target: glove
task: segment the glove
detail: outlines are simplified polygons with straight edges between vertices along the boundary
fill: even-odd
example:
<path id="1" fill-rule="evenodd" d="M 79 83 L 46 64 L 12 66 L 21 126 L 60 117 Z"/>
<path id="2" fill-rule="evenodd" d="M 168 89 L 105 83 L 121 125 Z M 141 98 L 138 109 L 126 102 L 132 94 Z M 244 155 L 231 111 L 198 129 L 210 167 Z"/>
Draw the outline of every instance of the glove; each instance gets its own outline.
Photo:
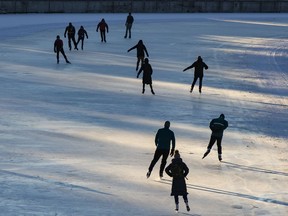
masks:
<path id="1" fill-rule="evenodd" d="M 172 149 L 170 153 L 171 158 L 174 154 L 174 149 Z"/>

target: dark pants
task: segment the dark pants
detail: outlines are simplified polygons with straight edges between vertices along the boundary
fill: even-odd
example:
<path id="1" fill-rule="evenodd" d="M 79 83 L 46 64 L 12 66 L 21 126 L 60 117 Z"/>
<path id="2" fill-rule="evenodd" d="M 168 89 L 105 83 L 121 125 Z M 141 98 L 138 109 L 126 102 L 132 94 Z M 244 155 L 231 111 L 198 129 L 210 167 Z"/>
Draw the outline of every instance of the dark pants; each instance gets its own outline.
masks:
<path id="1" fill-rule="evenodd" d="M 179 200 L 178 195 L 174 195 L 175 204 L 179 204 Z M 187 194 L 185 195 L 183 195 L 183 199 L 185 203 L 189 203 L 188 202 Z"/>
<path id="2" fill-rule="evenodd" d="M 222 154 L 222 148 L 221 143 L 222 141 L 222 137 L 216 137 L 212 135 L 211 135 L 209 143 L 207 149 L 210 150 L 211 150 L 211 149 L 213 146 L 215 142 L 216 140 L 217 142 L 218 154 Z"/>
<path id="3" fill-rule="evenodd" d="M 75 36 L 73 35 L 68 35 L 68 43 L 70 51 L 71 49 L 71 39 L 73 42 L 75 50 L 77 48 L 77 44 L 75 38 Z"/>
<path id="4" fill-rule="evenodd" d="M 68 61 L 63 48 L 56 51 L 57 64 L 58 62 L 59 64 L 59 53 L 61 53 L 65 59 L 67 63 L 67 61 Z"/>
<path id="5" fill-rule="evenodd" d="M 126 30 L 125 37 L 126 39 L 129 32 L 129 38 L 131 38 L 131 32 L 132 24 L 128 23 L 126 25 Z"/>
<path id="6" fill-rule="evenodd" d="M 83 50 L 84 41 L 84 37 L 78 37 L 77 45 L 77 47 L 80 41 L 81 41 L 81 49 Z"/>
<path id="7" fill-rule="evenodd" d="M 194 75 L 194 79 L 191 86 L 191 90 L 193 90 L 195 84 L 198 78 L 199 78 L 199 88 L 200 92 L 202 88 L 202 83 L 203 77 L 195 76 Z"/>
<path id="8" fill-rule="evenodd" d="M 102 41 L 106 42 L 106 35 L 105 30 L 103 31 L 100 30 L 101 43 L 102 42 L 104 42 Z"/>
<path id="9" fill-rule="evenodd" d="M 167 162 L 167 159 L 169 155 L 169 149 L 165 150 L 167 149 L 156 149 L 155 154 L 154 152 L 154 157 L 149 167 L 149 171 L 152 172 L 153 168 L 160 158 L 162 155 L 161 166 L 160 164 L 160 169 L 159 173 L 161 177 L 162 176 Z"/>

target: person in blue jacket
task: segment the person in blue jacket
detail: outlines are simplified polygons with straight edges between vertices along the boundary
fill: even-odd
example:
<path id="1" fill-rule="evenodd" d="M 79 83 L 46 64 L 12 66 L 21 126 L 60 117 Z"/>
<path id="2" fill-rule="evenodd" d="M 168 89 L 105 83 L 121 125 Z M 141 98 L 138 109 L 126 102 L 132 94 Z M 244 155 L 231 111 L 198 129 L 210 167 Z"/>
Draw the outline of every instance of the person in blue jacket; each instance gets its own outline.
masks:
<path id="1" fill-rule="evenodd" d="M 221 114 L 218 118 L 212 119 L 209 126 L 212 132 L 209 143 L 207 149 L 202 158 L 203 159 L 210 153 L 211 149 L 216 141 L 217 141 L 218 157 L 219 161 L 222 161 L 222 146 L 221 146 L 223 135 L 224 130 L 228 127 L 228 121 L 225 120 L 225 115 L 223 114 Z"/>
<path id="2" fill-rule="evenodd" d="M 151 162 L 147 172 L 146 177 L 149 178 L 153 169 L 153 168 L 157 162 L 160 158 L 162 155 L 162 158 L 159 173 L 160 178 L 164 177 L 163 176 L 163 172 L 165 168 L 169 154 L 169 151 L 171 158 L 174 154 L 175 146 L 175 136 L 173 131 L 169 129 L 170 125 L 170 121 L 166 121 L 164 125 L 164 128 L 159 129 L 156 134 L 155 139 L 156 150 L 155 151 L 153 160 Z M 171 143 L 172 145 L 171 151 L 170 153 L 170 149 Z"/>

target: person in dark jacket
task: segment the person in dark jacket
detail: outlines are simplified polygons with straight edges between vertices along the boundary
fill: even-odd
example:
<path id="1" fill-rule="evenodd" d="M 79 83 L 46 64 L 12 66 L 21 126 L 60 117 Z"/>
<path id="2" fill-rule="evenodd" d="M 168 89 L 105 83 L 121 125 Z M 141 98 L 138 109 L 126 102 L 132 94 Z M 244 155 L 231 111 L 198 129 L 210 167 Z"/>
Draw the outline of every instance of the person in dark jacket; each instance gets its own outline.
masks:
<path id="1" fill-rule="evenodd" d="M 85 35 L 88 40 L 88 35 L 86 30 L 85 30 L 83 26 L 82 25 L 78 31 L 78 37 L 77 46 L 78 44 L 81 40 L 81 49 L 83 50 L 84 41 L 85 37 Z"/>
<path id="2" fill-rule="evenodd" d="M 129 31 L 129 38 L 131 38 L 131 30 L 134 20 L 134 18 L 131 14 L 131 12 L 129 12 L 128 16 L 127 16 L 125 24 L 126 28 L 126 32 L 124 38 L 128 38 L 127 37 Z"/>
<path id="3" fill-rule="evenodd" d="M 72 40 L 74 45 L 74 49 L 78 50 L 77 45 L 75 38 L 75 34 L 76 32 L 75 28 L 72 24 L 71 21 L 68 26 L 65 29 L 64 36 L 66 39 L 66 33 L 68 36 L 68 43 L 70 51 L 71 49 L 71 40 Z"/>
<path id="4" fill-rule="evenodd" d="M 171 158 L 174 154 L 175 144 L 175 139 L 174 132 L 168 128 L 170 127 L 170 121 L 165 121 L 164 128 L 159 129 L 156 134 L 155 138 L 155 142 L 156 148 L 153 159 L 151 162 L 147 172 L 146 177 L 149 178 L 153 169 L 153 168 L 160 158 L 162 155 L 162 159 L 160 167 L 159 174 L 160 178 L 164 177 L 163 176 L 163 172 L 165 168 L 169 154 L 170 151 L 170 153 Z M 172 144 L 171 153 L 170 150 L 170 145 Z"/>
<path id="5" fill-rule="evenodd" d="M 142 94 L 144 94 L 145 90 L 145 84 L 148 85 L 150 85 L 151 92 L 154 96 L 155 94 L 153 90 L 152 83 L 152 76 L 153 70 L 150 64 L 149 65 L 149 61 L 148 58 L 145 58 L 145 62 L 141 67 L 137 75 L 137 78 L 139 78 L 139 76 L 143 70 L 142 85 L 143 83 Z"/>
<path id="6" fill-rule="evenodd" d="M 199 91 L 201 94 L 202 88 L 202 82 L 204 74 L 203 71 L 203 69 L 204 67 L 206 71 L 208 68 L 208 67 L 205 62 L 204 63 L 201 57 L 202 56 L 198 56 L 197 62 L 196 60 L 191 66 L 190 66 L 184 69 L 183 72 L 194 67 L 194 79 L 191 86 L 190 93 L 192 93 L 194 86 L 198 78 L 199 78 Z"/>
<path id="7" fill-rule="evenodd" d="M 223 134 L 224 130 L 228 127 L 228 121 L 225 120 L 225 115 L 223 114 L 221 114 L 218 118 L 212 119 L 211 123 L 210 121 L 210 126 L 209 126 L 212 132 L 209 143 L 207 149 L 202 158 L 203 159 L 210 153 L 211 149 L 216 141 L 217 141 L 218 157 L 219 161 L 222 161 L 222 146 L 221 146 Z"/>
<path id="8" fill-rule="evenodd" d="M 67 63 L 71 64 L 70 63 L 67 58 L 64 51 L 63 46 L 63 41 L 61 40 L 59 34 L 58 36 L 57 34 L 56 39 L 54 43 L 54 52 L 56 53 L 57 63 L 58 65 L 59 63 L 59 53 L 61 53 L 65 59 L 66 60 L 66 64 Z"/>
<path id="9" fill-rule="evenodd" d="M 145 45 L 144 44 L 142 40 L 139 40 L 137 44 L 128 50 L 127 52 L 129 52 L 134 49 L 137 49 L 137 58 L 136 71 L 138 70 L 140 61 L 141 61 L 141 65 L 143 64 L 145 56 L 145 52 L 148 58 L 149 56 L 149 55 Z"/>
<path id="10" fill-rule="evenodd" d="M 106 32 L 105 34 L 106 30 L 108 34 L 109 30 L 108 25 L 105 20 L 106 19 L 102 19 L 98 24 L 96 30 L 97 33 L 99 28 L 100 29 L 100 33 L 101 41 L 102 42 L 104 41 L 106 44 Z"/>
<path id="11" fill-rule="evenodd" d="M 179 150 L 175 150 L 174 159 L 172 159 L 172 163 L 171 163 L 166 167 L 165 171 L 167 175 L 173 178 L 172 183 L 171 196 L 174 196 L 175 203 L 176 205 L 176 209 L 175 209 L 178 213 L 179 207 L 179 200 L 178 196 L 183 196 L 183 199 L 186 206 L 187 211 L 190 211 L 190 208 L 188 204 L 187 189 L 186 183 L 185 179 L 189 172 L 189 168 L 187 166 L 183 161 L 180 156 Z"/>

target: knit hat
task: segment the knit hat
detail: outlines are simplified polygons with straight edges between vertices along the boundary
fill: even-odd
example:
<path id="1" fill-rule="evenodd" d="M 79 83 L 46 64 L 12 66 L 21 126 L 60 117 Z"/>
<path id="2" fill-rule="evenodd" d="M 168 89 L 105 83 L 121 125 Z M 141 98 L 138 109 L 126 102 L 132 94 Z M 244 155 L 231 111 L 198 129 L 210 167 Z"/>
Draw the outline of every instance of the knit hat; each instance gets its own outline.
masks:
<path id="1" fill-rule="evenodd" d="M 180 158 L 180 154 L 178 150 L 175 150 L 174 154 L 174 158 Z"/>

